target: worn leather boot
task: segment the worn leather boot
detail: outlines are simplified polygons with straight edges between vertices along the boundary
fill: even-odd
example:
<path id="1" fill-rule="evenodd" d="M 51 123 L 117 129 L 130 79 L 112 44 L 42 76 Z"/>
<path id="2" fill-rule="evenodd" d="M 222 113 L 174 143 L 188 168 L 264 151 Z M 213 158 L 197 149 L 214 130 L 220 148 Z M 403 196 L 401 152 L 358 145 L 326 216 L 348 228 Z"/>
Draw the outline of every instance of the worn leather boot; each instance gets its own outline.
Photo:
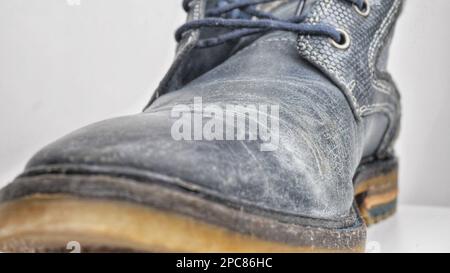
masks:
<path id="1" fill-rule="evenodd" d="M 399 130 L 400 108 L 398 91 L 386 69 L 388 50 L 396 20 L 401 10 L 402 0 L 311 0 L 307 1 L 241 0 L 184 0 L 184 6 L 188 13 L 188 22 L 175 33 L 179 43 L 175 61 L 143 113 L 96 123 L 66 136 L 44 148 L 30 160 L 23 173 L 0 193 L 0 249 L 4 251 L 64 251 L 68 242 L 80 242 L 83 251 L 200 251 L 229 252 L 364 251 L 366 236 L 366 226 L 385 218 L 395 212 L 397 192 L 397 165 L 393 145 Z M 218 118 L 220 111 L 230 105 L 247 107 L 243 134 L 231 111 Z M 216 123 L 212 136 L 200 135 L 212 119 Z M 248 132 L 257 127 L 257 136 Z"/>

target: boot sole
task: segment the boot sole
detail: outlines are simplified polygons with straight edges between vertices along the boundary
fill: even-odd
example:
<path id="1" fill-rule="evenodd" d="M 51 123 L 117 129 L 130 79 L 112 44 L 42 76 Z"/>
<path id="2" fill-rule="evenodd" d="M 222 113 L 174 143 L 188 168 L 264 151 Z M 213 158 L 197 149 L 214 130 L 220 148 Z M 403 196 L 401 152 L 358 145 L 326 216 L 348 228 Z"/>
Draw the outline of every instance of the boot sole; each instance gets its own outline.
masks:
<path id="1" fill-rule="evenodd" d="M 355 181 L 355 200 L 358 206 L 359 211 L 367 226 L 369 226 L 380 222 L 394 215 L 397 209 L 397 204 L 399 191 L 398 180 L 398 166 L 395 161 L 391 170 L 384 170 L 379 171 L 379 174 L 369 178 L 365 177 L 364 172 L 361 170 Z M 378 166 L 382 168 L 386 166 Z"/>
<path id="2" fill-rule="evenodd" d="M 256 252 L 363 252 L 365 248 L 365 223 L 348 227 L 324 228 L 316 224 L 287 223 L 266 215 L 256 215 L 205 200 L 199 196 L 192 197 L 185 194 L 173 194 L 174 190 L 154 185 L 153 193 L 163 199 L 169 196 L 185 207 L 197 205 L 191 209 L 207 208 L 208 212 L 202 213 L 210 217 L 206 221 L 199 216 L 189 216 L 185 213 L 174 212 L 173 205 L 165 208 L 122 201 L 81 197 L 70 194 L 33 194 L 8 201 L 0 206 L 0 252 L 69 252 L 68 243 L 74 241 L 80 245 L 83 252 Z M 397 182 L 397 163 L 379 162 L 361 165 L 354 180 L 355 186 L 355 203 L 359 209 L 355 209 L 357 216 L 363 218 L 368 225 L 378 222 L 392 215 L 395 211 L 398 191 Z M 72 175 L 54 175 L 46 180 L 57 178 L 58 182 L 76 179 Z M 222 226 L 223 222 L 234 226 L 248 226 L 247 232 Z M 77 176 L 81 180 L 100 179 L 99 177 Z M 35 179 L 45 179 L 42 177 L 22 178 L 25 182 Z M 101 179 L 118 179 L 103 177 Z"/>

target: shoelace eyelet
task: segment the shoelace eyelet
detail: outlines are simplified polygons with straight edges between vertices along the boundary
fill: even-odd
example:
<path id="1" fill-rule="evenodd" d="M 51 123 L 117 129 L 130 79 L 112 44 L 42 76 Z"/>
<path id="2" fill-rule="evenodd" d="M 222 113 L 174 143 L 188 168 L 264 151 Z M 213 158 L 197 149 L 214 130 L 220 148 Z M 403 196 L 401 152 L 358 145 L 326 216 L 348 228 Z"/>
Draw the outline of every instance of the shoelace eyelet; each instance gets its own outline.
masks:
<path id="1" fill-rule="evenodd" d="M 370 14 L 371 8 L 368 0 L 364 0 L 363 4 L 363 8 L 361 10 L 357 5 L 353 4 L 353 8 L 357 11 L 356 12 L 362 16 L 366 17 Z"/>
<path id="2" fill-rule="evenodd" d="M 341 37 L 341 41 L 339 42 L 335 41 L 335 40 L 330 38 L 330 43 L 335 47 L 339 49 L 344 50 L 348 49 L 351 43 L 350 37 L 348 33 L 345 30 L 337 28 L 336 30 L 340 33 Z"/>

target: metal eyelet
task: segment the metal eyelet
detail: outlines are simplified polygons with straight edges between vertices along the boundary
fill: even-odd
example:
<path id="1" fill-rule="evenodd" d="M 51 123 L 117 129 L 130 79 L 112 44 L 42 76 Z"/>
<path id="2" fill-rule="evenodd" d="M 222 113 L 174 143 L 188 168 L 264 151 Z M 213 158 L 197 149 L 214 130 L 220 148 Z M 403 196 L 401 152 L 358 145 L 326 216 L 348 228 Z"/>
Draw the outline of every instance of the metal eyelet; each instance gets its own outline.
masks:
<path id="1" fill-rule="evenodd" d="M 367 17 L 370 13 L 371 9 L 370 5 L 369 0 L 364 0 L 363 3 L 363 8 L 361 9 L 355 4 L 353 4 L 353 8 L 357 11 L 356 12 L 362 16 Z"/>
<path id="2" fill-rule="evenodd" d="M 335 47 L 342 50 L 348 49 L 351 43 L 349 34 L 344 30 L 342 29 L 335 29 L 340 33 L 341 37 L 341 41 L 339 42 L 335 41 L 334 39 L 330 38 L 330 43 Z"/>

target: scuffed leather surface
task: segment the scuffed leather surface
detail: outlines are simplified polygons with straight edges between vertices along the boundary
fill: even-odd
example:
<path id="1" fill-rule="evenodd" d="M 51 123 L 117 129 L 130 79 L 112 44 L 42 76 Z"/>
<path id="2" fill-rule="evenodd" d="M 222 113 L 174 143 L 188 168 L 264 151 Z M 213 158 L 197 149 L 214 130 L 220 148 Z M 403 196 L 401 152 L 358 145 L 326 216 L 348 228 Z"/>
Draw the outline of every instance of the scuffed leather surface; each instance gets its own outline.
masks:
<path id="1" fill-rule="evenodd" d="M 28 168 L 54 164 L 85 164 L 129 167 L 163 174 L 172 178 L 173 184 L 180 180 L 190 183 L 197 191 L 220 196 L 232 202 L 252 205 L 272 210 L 315 218 L 338 219 L 348 215 L 353 201 L 352 177 L 362 156 L 361 133 L 345 98 L 339 89 L 310 65 L 297 57 L 295 34 L 271 34 L 239 52 L 225 63 L 178 91 L 167 94 L 155 101 L 145 113 L 98 123 L 74 133 L 43 150 L 29 163 Z M 280 148 L 274 152 L 261 152 L 259 142 L 217 141 L 173 141 L 169 130 L 175 120 L 170 118 L 170 111 L 175 104 L 192 104 L 194 96 L 203 97 L 203 104 L 280 104 Z"/>
<path id="2" fill-rule="evenodd" d="M 356 119 L 342 88 L 313 66 L 311 60 L 306 61 L 300 57 L 297 47 L 297 34 L 276 32 L 264 36 L 238 52 L 222 64 L 178 90 L 160 96 L 141 114 L 100 122 L 77 131 L 44 148 L 27 164 L 27 171 L 70 165 L 80 165 L 116 167 L 121 169 L 121 176 L 127 177 L 127 169 L 164 177 L 164 183 L 177 185 L 207 196 L 214 196 L 238 206 L 251 206 L 275 212 L 320 219 L 336 220 L 347 219 L 352 210 L 353 192 L 352 179 L 361 160 L 374 154 L 383 143 L 383 136 L 389 124 L 385 115 L 362 116 L 361 120 Z M 174 120 L 170 116 L 171 107 L 178 104 L 191 104 L 194 97 L 202 97 L 204 106 L 211 104 L 223 105 L 228 104 L 280 104 L 280 148 L 274 152 L 261 152 L 258 141 L 174 141 L 169 133 Z M 374 93 L 375 89 L 368 89 L 368 93 Z M 155 181 L 142 181 L 139 183 L 152 183 Z M 184 61 L 177 59 L 180 65 Z"/>

